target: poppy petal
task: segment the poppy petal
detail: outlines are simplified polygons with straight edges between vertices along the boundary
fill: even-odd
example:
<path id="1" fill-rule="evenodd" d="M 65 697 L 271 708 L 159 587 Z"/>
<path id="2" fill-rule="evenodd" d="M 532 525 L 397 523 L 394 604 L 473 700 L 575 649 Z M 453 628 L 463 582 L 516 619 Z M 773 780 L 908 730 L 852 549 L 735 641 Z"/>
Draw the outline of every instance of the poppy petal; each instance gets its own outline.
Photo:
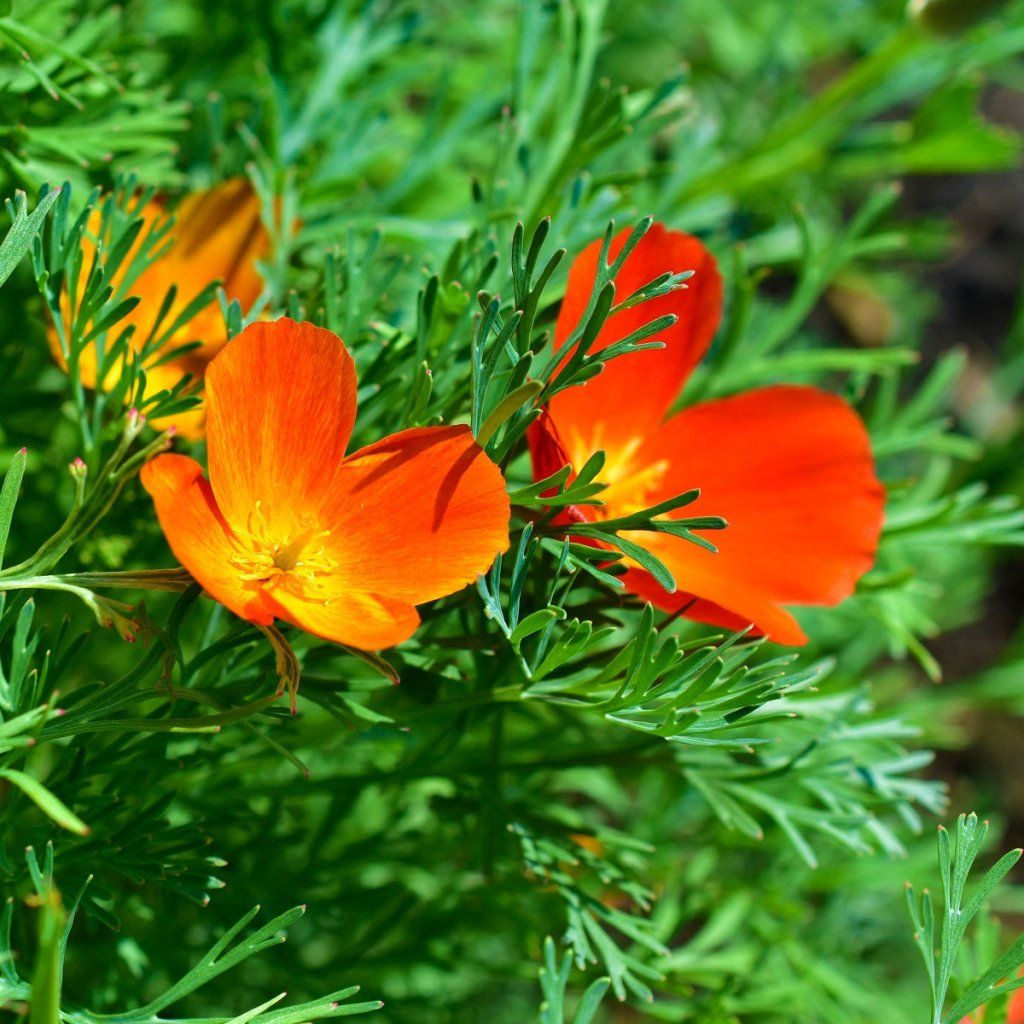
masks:
<path id="1" fill-rule="evenodd" d="M 326 601 L 280 589 L 268 595 L 268 602 L 278 617 L 297 627 L 327 640 L 366 650 L 377 650 L 393 646 L 407 639 L 414 633 L 420 621 L 417 611 L 411 604 L 376 594 L 356 591 L 346 588 L 332 595 Z"/>
<path id="2" fill-rule="evenodd" d="M 467 426 L 415 428 L 395 434 L 354 453 L 342 463 L 323 516 L 331 530 L 330 549 L 340 566 L 347 586 L 417 604 L 458 591 L 488 569 L 496 556 L 508 548 L 509 502 L 501 472 L 476 443 Z"/>
<path id="3" fill-rule="evenodd" d="M 687 541 L 664 534 L 637 534 L 632 538 L 649 547 L 670 569 L 684 595 L 671 595 L 631 578 L 636 589 L 665 609 L 678 610 L 695 595 L 706 603 L 696 608 L 697 618 L 717 614 L 713 605 L 784 643 L 802 643 L 806 639 L 785 605 L 835 605 L 852 593 L 856 582 L 872 566 L 883 521 L 885 493 L 876 476 L 867 432 L 857 414 L 838 396 L 809 387 L 777 386 L 695 406 L 673 417 L 638 450 L 637 464 L 666 466 L 654 501 L 699 486 L 701 497 L 675 515 L 722 515 L 730 526 L 710 538 L 720 550 L 714 555 Z"/>
<path id="4" fill-rule="evenodd" d="M 316 511 L 341 461 L 352 430 L 356 409 L 356 373 L 353 360 L 339 337 L 323 328 L 287 319 L 249 325 L 210 364 L 206 378 L 208 460 L 211 485 L 226 520 L 237 528 L 247 523 L 258 501 L 267 517 L 287 515 L 291 510 Z"/>
<path id="5" fill-rule="evenodd" d="M 625 261 L 616 278 L 616 302 L 621 302 L 662 274 L 694 270 L 685 287 L 614 314 L 603 327 L 591 351 L 599 351 L 663 315 L 676 315 L 677 322 L 646 341 L 662 341 L 666 347 L 619 356 L 606 364 L 602 373 L 584 384 L 555 394 L 548 408 L 574 461 L 602 447 L 613 462 L 618 451 L 629 450 L 666 415 L 693 369 L 707 351 L 721 318 L 723 286 L 715 259 L 696 237 L 655 224 L 651 227 Z M 555 331 L 556 343 L 566 340 L 584 316 L 594 284 L 601 247 L 600 240 L 587 247 L 573 263 Z M 627 228 L 613 239 L 609 254 L 614 260 L 631 232 Z"/>
<path id="6" fill-rule="evenodd" d="M 732 612 L 714 603 L 680 591 L 671 594 L 665 591 L 650 573 L 640 569 L 629 569 L 620 577 L 626 590 L 666 612 L 680 614 L 685 618 L 735 632 L 752 627 L 750 635 L 756 637 L 770 634 L 772 640 L 782 645 L 803 645 L 807 640 L 807 636 L 791 613 L 768 599 L 759 604 L 751 603 L 744 615 Z"/>
<path id="7" fill-rule="evenodd" d="M 172 285 L 177 295 L 162 326 L 167 327 L 210 282 L 220 279 L 228 300 L 237 300 L 246 314 L 262 291 L 262 281 L 255 262 L 266 257 L 272 244 L 260 216 L 260 201 L 246 178 L 232 178 L 212 188 L 186 195 L 174 210 L 168 250 L 135 281 L 130 290 L 142 300 L 130 316 L 139 326 L 139 341 L 147 336 L 157 311 Z M 219 303 L 214 298 L 166 343 L 169 349 L 197 340 L 201 344 L 173 362 L 183 362 L 187 371 L 201 376 L 205 366 L 227 341 L 226 327 Z M 166 215 L 161 202 L 152 202 L 142 212 L 148 226 L 157 217 Z"/>
<path id="8" fill-rule="evenodd" d="M 266 605 L 261 590 L 243 581 L 236 566 L 232 564 L 232 557 L 238 550 L 228 526 L 221 515 L 209 483 L 203 476 L 202 468 L 194 459 L 176 454 L 164 454 L 145 464 L 140 475 L 141 482 L 153 500 L 159 522 L 174 555 L 210 595 L 241 617 L 255 623 L 266 625 L 273 621 L 273 613 Z"/>
<path id="9" fill-rule="evenodd" d="M 212 188 L 187 195 L 175 209 L 174 240 L 167 269 L 176 271 L 179 294 L 179 305 L 183 306 L 211 280 L 220 279 L 228 300 L 237 300 L 244 311 L 248 311 L 262 292 L 262 279 L 256 267 L 257 261 L 266 258 L 271 246 L 270 237 L 262 221 L 260 200 L 246 178 L 231 178 Z M 219 303 L 214 301 L 200 312 L 187 327 L 187 334 L 203 342 L 203 349 L 211 355 L 226 342 L 225 326 Z"/>

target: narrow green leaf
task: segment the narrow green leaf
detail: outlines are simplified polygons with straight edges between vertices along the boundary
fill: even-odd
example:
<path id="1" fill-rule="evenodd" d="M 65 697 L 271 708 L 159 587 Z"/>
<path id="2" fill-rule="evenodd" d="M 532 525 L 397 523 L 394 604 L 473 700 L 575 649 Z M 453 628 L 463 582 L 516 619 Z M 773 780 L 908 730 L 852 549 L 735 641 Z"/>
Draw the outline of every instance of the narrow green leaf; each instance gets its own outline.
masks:
<path id="1" fill-rule="evenodd" d="M 378 654 L 341 644 L 337 644 L 349 654 L 372 668 L 394 685 L 399 685 L 400 677 L 396 668 L 389 662 Z"/>
<path id="2" fill-rule="evenodd" d="M 9 536 L 10 529 L 27 461 L 27 449 L 21 448 L 12 458 L 2 486 L 0 490 L 0 567 L 2 567 L 4 554 Z"/>
<path id="3" fill-rule="evenodd" d="M 610 541 L 626 556 L 632 558 L 651 574 L 662 587 L 670 593 L 674 593 L 677 589 L 676 582 L 669 569 L 658 558 L 645 548 L 616 534 Z"/>
<path id="4" fill-rule="evenodd" d="M 991 867 L 963 907 L 962 914 L 962 919 L 966 922 L 971 920 L 991 894 L 1020 859 L 1024 851 L 1018 848 L 1010 851 L 1003 856 L 996 864 Z"/>
<path id="5" fill-rule="evenodd" d="M 543 629 L 553 621 L 565 619 L 566 614 L 563 608 L 550 606 L 536 611 L 525 617 L 514 629 L 509 639 L 513 645 L 518 645 L 525 638 Z"/>
<path id="6" fill-rule="evenodd" d="M 66 805 L 34 778 L 16 769 L 0 769 L 0 778 L 4 778 L 12 785 L 19 789 L 59 826 L 82 836 L 89 834 L 89 827 L 69 809 Z"/>
<path id="7" fill-rule="evenodd" d="M 525 404 L 533 399 L 544 388 L 541 381 L 527 381 L 501 399 L 485 420 L 480 429 L 477 436 L 477 443 L 484 447 L 501 426 Z"/>
<path id="8" fill-rule="evenodd" d="M 548 490 L 555 490 L 561 488 L 567 481 L 571 471 L 570 466 L 564 466 L 553 474 L 535 483 L 511 491 L 509 495 L 510 501 L 514 504 L 525 504 L 537 500 L 541 494 Z"/>
<path id="9" fill-rule="evenodd" d="M 598 979 L 589 986 L 585 992 L 577 1009 L 573 1024 L 591 1024 L 600 1005 L 610 985 L 610 978 L 605 977 Z"/>
<path id="10" fill-rule="evenodd" d="M 227 1024 L 246 1024 L 254 1018 L 269 1010 L 281 1000 L 287 996 L 287 992 L 282 992 L 250 1010 L 231 1019 Z"/>
<path id="11" fill-rule="evenodd" d="M 26 205 L 24 192 L 17 193 L 14 204 L 8 203 L 8 211 L 12 213 L 13 223 L 0 246 L 0 286 L 4 283 L 30 248 L 48 212 L 61 193 L 61 188 L 55 188 L 40 198 L 32 214 L 26 214 Z"/>

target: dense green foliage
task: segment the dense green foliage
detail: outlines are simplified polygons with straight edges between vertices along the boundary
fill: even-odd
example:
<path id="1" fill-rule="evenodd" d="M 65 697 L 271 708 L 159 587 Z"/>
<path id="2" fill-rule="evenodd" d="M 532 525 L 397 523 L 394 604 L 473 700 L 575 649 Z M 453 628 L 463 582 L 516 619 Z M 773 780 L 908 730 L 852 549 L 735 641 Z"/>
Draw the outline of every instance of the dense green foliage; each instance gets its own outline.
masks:
<path id="1" fill-rule="evenodd" d="M 282 1024 L 364 1012 L 389 1023 L 654 1020 L 953 1024 L 1024 958 L 985 909 L 958 959 L 959 935 L 916 952 L 902 882 L 935 883 L 933 827 L 950 811 L 931 753 L 963 742 L 958 722 L 977 709 L 1024 714 L 1024 645 L 984 651 L 984 675 L 933 686 L 941 671 L 930 638 L 978 618 L 995 569 L 1024 544 L 1020 461 L 1024 315 L 1007 336 L 995 387 L 1012 425 L 992 439 L 979 418 L 953 422 L 953 393 L 965 356 L 926 346 L 936 302 L 923 269 L 950 249 L 950 225 L 905 208 L 896 181 L 928 173 L 970 174 L 1018 166 L 1022 140 L 977 113 L 987 83 L 1024 89 L 1024 8 L 1017 2 L 941 35 L 887 0 L 466 2 L 259 2 L 17 0 L 0 18 L 0 194 L 11 197 L 12 230 L 0 251 L 0 467 L 10 466 L 0 501 L 0 888 L 0 1005 L 37 1023 L 209 1018 Z M 77 258 L 86 209 L 102 208 L 116 240 L 134 231 L 135 187 L 179 193 L 245 172 L 255 181 L 274 242 L 256 315 L 294 314 L 327 325 L 349 343 L 361 374 L 356 445 L 414 424 L 465 421 L 507 472 L 516 512 L 511 549 L 479 584 L 425 608 L 417 637 L 377 660 L 287 630 L 303 671 L 296 716 L 279 697 L 275 652 L 265 637 L 171 573 L 110 599 L 99 574 L 174 565 L 135 473 L 165 441 L 126 412 L 143 381 L 131 370 L 111 394 L 95 396 L 53 363 L 45 334 L 62 283 L 81 281 L 84 325 L 109 317 L 113 361 L 119 298 L 104 291 L 118 259 L 151 260 L 113 243 L 93 271 Z M 800 614 L 813 642 L 795 653 L 665 616 L 620 593 L 592 548 L 562 543 L 531 476 L 523 437 L 538 402 L 609 357 L 608 351 L 557 370 L 549 339 L 568 259 L 614 222 L 645 229 L 649 215 L 702 236 L 718 256 L 728 284 L 726 322 L 683 402 L 783 380 L 842 391 L 865 416 L 890 498 L 879 562 L 842 607 Z M 972 817 L 957 826 L 954 877 L 958 901 L 971 860 L 996 856 Z M 964 782 L 956 801 L 975 801 L 999 822 L 1001 794 Z M 187 394 L 147 395 L 149 416 L 189 404 Z M 981 893 L 1017 910 L 1020 896 L 990 876 Z M 594 498 L 583 473 L 562 500 Z"/>

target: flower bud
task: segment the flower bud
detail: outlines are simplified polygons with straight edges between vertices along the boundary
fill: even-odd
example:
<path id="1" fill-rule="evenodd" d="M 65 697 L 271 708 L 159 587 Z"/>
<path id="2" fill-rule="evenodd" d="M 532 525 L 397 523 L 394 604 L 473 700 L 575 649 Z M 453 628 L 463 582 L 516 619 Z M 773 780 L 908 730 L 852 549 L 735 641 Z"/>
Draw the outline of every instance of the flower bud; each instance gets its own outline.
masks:
<path id="1" fill-rule="evenodd" d="M 146 418 L 135 407 L 131 407 L 126 413 L 124 431 L 124 438 L 126 442 L 130 443 L 141 433 L 146 424 Z"/>
<path id="2" fill-rule="evenodd" d="M 908 9 L 908 16 L 928 30 L 937 34 L 954 34 L 964 31 L 987 15 L 1004 5 L 1005 0 L 909 0 Z"/>

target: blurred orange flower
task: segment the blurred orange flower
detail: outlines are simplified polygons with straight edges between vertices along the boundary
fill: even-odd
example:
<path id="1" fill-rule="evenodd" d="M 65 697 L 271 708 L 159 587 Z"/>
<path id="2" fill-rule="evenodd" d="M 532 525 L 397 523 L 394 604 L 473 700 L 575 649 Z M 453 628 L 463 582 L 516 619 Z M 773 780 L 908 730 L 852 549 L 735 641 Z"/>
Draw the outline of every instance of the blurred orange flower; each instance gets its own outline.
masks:
<path id="1" fill-rule="evenodd" d="M 250 325 L 211 362 L 206 377 L 209 481 L 195 460 L 175 453 L 159 456 L 144 467 L 142 477 L 172 551 L 209 594 L 245 620 L 265 626 L 279 618 L 318 636 L 367 650 L 391 646 L 411 636 L 420 621 L 414 605 L 449 595 L 476 579 L 508 545 L 509 505 L 502 474 L 483 452 L 466 426 L 415 428 L 398 433 L 345 456 L 356 413 L 356 372 L 351 356 L 338 336 L 311 324 L 283 320 Z"/>
<path id="2" fill-rule="evenodd" d="M 597 449 L 605 450 L 603 507 L 574 507 L 562 519 L 619 518 L 699 486 L 701 498 L 672 515 L 722 515 L 730 526 L 715 537 L 717 555 L 670 534 L 638 533 L 626 536 L 646 546 L 671 570 L 682 591 L 670 594 L 640 567 L 628 568 L 623 578 L 626 588 L 661 608 L 728 629 L 751 625 L 781 644 L 802 644 L 807 638 L 786 605 L 833 605 L 843 600 L 873 563 L 883 519 L 884 490 L 876 478 L 868 434 L 856 413 L 839 396 L 811 387 L 771 386 L 669 412 L 687 379 L 708 348 L 721 320 L 723 288 L 715 260 L 698 239 L 655 223 L 629 255 L 615 278 L 619 302 L 664 273 L 696 270 L 687 287 L 612 314 L 591 349 L 596 352 L 663 314 L 676 314 L 677 322 L 656 336 L 666 347 L 616 357 L 594 379 L 556 394 L 530 435 L 535 477 L 540 480 L 567 464 L 578 470 Z M 596 276 L 601 242 L 591 244 L 573 263 L 555 331 L 556 344 L 564 342 L 584 317 Z M 613 240 L 609 258 L 616 258 L 630 232 L 624 231 Z"/>
<path id="3" fill-rule="evenodd" d="M 187 195 L 174 211 L 175 221 L 167 237 L 160 243 L 167 250 L 128 287 L 129 293 L 141 299 L 131 312 L 111 330 L 117 334 L 129 325 L 135 329 L 130 343 L 138 350 L 146 342 L 170 287 L 176 286 L 176 296 L 161 325 L 165 330 L 207 284 L 220 279 L 229 300 L 238 300 L 245 314 L 261 293 L 262 283 L 255 262 L 268 256 L 271 239 L 261 220 L 260 201 L 246 178 L 235 178 L 209 189 Z M 228 340 L 220 305 L 215 299 L 168 339 L 164 346 L 146 362 L 147 392 L 152 393 L 175 386 L 186 373 L 201 381 L 209 362 Z M 124 281 L 125 272 L 149 228 L 168 214 L 163 200 L 153 199 L 140 212 L 144 229 L 113 280 L 115 287 Z M 204 412 L 199 408 L 153 424 L 161 429 L 173 425 L 188 438 L 202 437 Z M 97 363 L 95 346 L 85 348 L 78 363 L 83 385 L 96 387 Z M 62 366 L 66 364 L 56 330 L 51 327 L 48 336 L 52 351 Z M 95 244 L 88 238 L 83 240 L 84 265 L 87 269 L 95 255 Z M 159 363 L 166 354 L 191 342 L 199 342 L 199 346 Z M 93 233 L 100 229 L 100 215 L 95 211 L 88 226 Z M 113 372 L 104 383 L 110 388 L 117 380 Z M 66 295 L 61 304 L 68 316 Z"/>

